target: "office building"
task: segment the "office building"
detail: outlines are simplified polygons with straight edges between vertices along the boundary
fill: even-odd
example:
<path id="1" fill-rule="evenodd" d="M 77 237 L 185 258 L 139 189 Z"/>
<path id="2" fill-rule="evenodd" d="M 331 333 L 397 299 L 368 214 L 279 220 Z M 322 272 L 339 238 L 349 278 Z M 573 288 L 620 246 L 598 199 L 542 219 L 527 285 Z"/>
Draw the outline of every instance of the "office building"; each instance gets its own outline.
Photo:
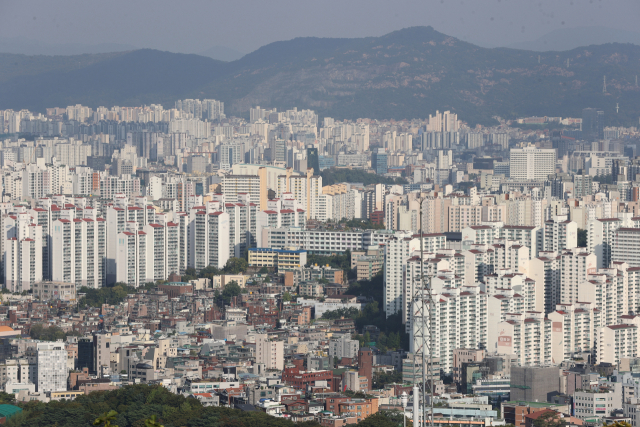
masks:
<path id="1" fill-rule="evenodd" d="M 604 139 L 604 111 L 594 108 L 584 108 L 582 114 L 582 122 L 581 127 L 583 139 L 590 142 Z"/>
<path id="2" fill-rule="evenodd" d="M 554 174 L 556 170 L 556 151 L 553 149 L 539 149 L 533 146 L 522 148 L 515 148 L 510 150 L 510 162 L 509 177 L 515 180 L 539 180 L 543 181 L 547 179 L 549 175 Z"/>
<path id="3" fill-rule="evenodd" d="M 559 368 L 552 366 L 516 366 L 511 368 L 511 390 L 510 401 L 540 402 L 548 402 L 553 394 L 558 394 L 559 386 Z"/>
<path id="4" fill-rule="evenodd" d="M 56 391 L 67 390 L 68 371 L 67 366 L 67 352 L 63 343 L 59 342 L 51 343 L 36 343 L 37 355 L 37 391 L 41 393 Z"/>
<path id="5" fill-rule="evenodd" d="M 382 175 L 387 173 L 388 167 L 387 153 L 386 153 L 384 148 L 378 148 L 371 154 L 371 167 L 377 174 Z"/>
<path id="6" fill-rule="evenodd" d="M 94 350 L 93 337 L 79 337 L 78 340 L 78 355 L 76 368 L 81 371 L 82 369 L 87 368 L 89 371 L 89 373 L 95 374 L 94 355 Z"/>

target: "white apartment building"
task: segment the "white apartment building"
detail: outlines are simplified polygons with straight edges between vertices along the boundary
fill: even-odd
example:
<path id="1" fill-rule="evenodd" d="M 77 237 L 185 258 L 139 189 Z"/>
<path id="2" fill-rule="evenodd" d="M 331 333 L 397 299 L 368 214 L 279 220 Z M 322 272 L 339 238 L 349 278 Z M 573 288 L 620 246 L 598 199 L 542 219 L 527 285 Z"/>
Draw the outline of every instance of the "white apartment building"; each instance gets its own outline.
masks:
<path id="1" fill-rule="evenodd" d="M 483 222 L 482 225 L 471 226 L 467 227 L 462 230 L 462 240 L 466 245 L 475 244 L 492 244 L 499 239 L 503 241 L 513 241 L 520 245 L 529 247 L 531 257 L 536 257 L 543 246 L 544 233 L 542 228 L 538 227 L 521 225 L 506 225 L 502 222 Z"/>
<path id="2" fill-rule="evenodd" d="M 154 281 L 152 272 L 148 270 L 147 257 L 148 253 L 147 248 L 147 236 L 146 232 L 133 230 L 134 231 L 124 231 L 117 235 L 116 278 L 116 282 L 124 283 L 136 288 L 145 283 Z"/>
<path id="3" fill-rule="evenodd" d="M 479 224 L 482 222 L 482 206 L 453 205 L 448 207 L 448 232 L 460 232 L 465 228 Z"/>
<path id="4" fill-rule="evenodd" d="M 98 288 L 105 285 L 106 238 L 106 222 L 100 218 L 94 220 L 87 218 L 80 219 L 76 218 L 68 219 L 62 218 L 52 222 L 50 242 L 51 264 L 51 274 L 52 280 L 62 282 L 75 283 L 77 288 L 84 286 L 92 288 Z"/>
<path id="5" fill-rule="evenodd" d="M 551 322 L 554 334 L 558 332 L 562 331 L 561 341 L 564 348 L 563 360 L 570 360 L 575 353 L 586 352 L 591 352 L 594 348 L 599 330 L 602 325 L 601 314 L 599 310 L 595 309 L 595 304 L 579 302 L 574 304 L 558 304 L 555 311 L 547 315 Z"/>
<path id="6" fill-rule="evenodd" d="M 502 354 L 510 354 L 515 355 L 515 360 L 519 366 L 533 366 L 546 365 L 559 362 L 554 360 L 552 353 L 553 348 L 552 339 L 552 326 L 550 321 L 544 318 L 544 314 L 537 312 L 529 312 L 524 314 L 508 314 L 505 321 L 499 323 L 496 333 L 492 334 L 492 338 L 487 345 L 487 351 Z M 559 347 L 561 355 L 563 347 Z"/>
<path id="7" fill-rule="evenodd" d="M 22 292 L 31 289 L 32 285 L 43 280 L 42 241 L 42 227 L 33 223 L 30 215 L 24 212 L 10 217 L 11 221 L 5 221 L 5 229 L 3 237 L 5 287 L 13 292 Z"/>
<path id="8" fill-rule="evenodd" d="M 607 268 L 611 265 L 612 257 L 612 251 L 616 235 L 616 230 L 622 226 L 622 220 L 618 218 L 602 218 L 589 220 L 587 224 L 587 248 L 590 253 L 595 254 L 597 261 L 597 268 Z"/>
<path id="9" fill-rule="evenodd" d="M 544 289 L 535 281 L 520 273 L 515 273 L 509 269 L 500 269 L 495 272 L 484 276 L 484 291 L 490 296 L 496 296 L 505 295 L 504 291 L 513 291 L 515 295 L 522 296 L 524 305 L 524 312 L 529 311 L 544 311 Z"/>
<path id="10" fill-rule="evenodd" d="M 343 253 L 347 250 L 364 250 L 368 247 L 383 244 L 390 238 L 398 234 L 396 231 L 385 230 L 341 231 L 315 230 L 306 230 L 295 227 L 284 227 L 280 228 L 264 228 L 258 235 L 257 247 L 268 247 L 278 249 L 289 247 L 295 247 L 313 254 L 328 255 L 334 253 Z M 407 232 L 399 234 L 403 236 L 408 236 Z"/>
<path id="11" fill-rule="evenodd" d="M 333 357 L 337 357 L 339 359 L 345 358 L 349 358 L 353 359 L 357 358 L 359 349 L 359 341 L 350 339 L 349 335 L 342 335 L 337 338 L 329 340 L 329 356 L 333 358 Z"/>
<path id="12" fill-rule="evenodd" d="M 257 221 L 258 207 L 255 203 L 251 203 L 248 195 L 240 195 L 238 203 L 224 203 L 224 210 L 229 216 L 229 239 L 230 257 L 241 257 L 245 250 L 256 246 L 257 240 Z"/>
<path id="13" fill-rule="evenodd" d="M 402 313 L 404 304 L 404 290 L 405 270 L 407 262 L 416 252 L 419 254 L 420 249 L 420 237 L 407 233 L 396 233 L 396 235 L 387 241 L 385 247 L 384 282 L 384 309 L 388 317 L 398 312 Z M 431 234 L 427 235 L 423 235 L 423 251 L 426 253 L 434 253 L 441 249 L 444 249 L 446 244 L 446 237 L 442 234 Z"/>
<path id="14" fill-rule="evenodd" d="M 191 210 L 189 215 L 188 238 L 188 266 L 200 270 L 211 265 L 217 268 L 223 268 L 228 260 L 230 252 L 229 245 L 229 214 L 225 212 L 208 212 L 196 208 Z"/>
<path id="15" fill-rule="evenodd" d="M 154 281 L 161 280 L 165 280 L 172 274 L 180 274 L 180 243 L 179 226 L 177 223 L 169 222 L 165 225 L 157 224 L 149 224 L 143 227 L 143 231 L 146 235 L 146 257 L 148 273 L 153 277 Z"/>
<path id="16" fill-rule="evenodd" d="M 563 250 L 577 247 L 577 225 L 575 222 L 567 220 L 566 217 L 560 216 L 544 222 L 544 250 L 558 252 Z"/>
<path id="17" fill-rule="evenodd" d="M 226 202 L 238 202 L 240 194 L 248 194 L 250 199 L 259 203 L 263 200 L 266 202 L 267 194 L 267 184 L 264 176 L 258 175 L 226 175 L 222 177 L 221 189 Z M 262 205 L 260 209 L 265 209 Z"/>
<path id="18" fill-rule="evenodd" d="M 440 292 L 443 287 L 458 287 L 462 285 L 462 279 L 459 277 L 457 282 L 452 270 L 456 267 L 450 254 L 440 251 L 437 253 L 425 253 L 424 262 L 420 262 L 419 253 L 407 260 L 406 264 L 402 294 L 402 320 L 405 325 L 406 332 L 410 334 L 412 311 L 412 300 L 416 294 L 420 295 L 423 288 L 420 279 L 423 268 L 425 278 L 435 292 Z"/>
<path id="19" fill-rule="evenodd" d="M 598 329 L 597 346 L 597 359 L 599 363 L 610 363 L 617 365 L 621 358 L 634 358 L 640 356 L 640 345 L 638 342 L 638 325 L 640 321 L 637 315 L 619 319 L 625 323 L 603 326 Z"/>
<path id="20" fill-rule="evenodd" d="M 431 318 L 427 317 L 429 303 L 425 302 L 425 308 L 421 300 L 414 300 L 411 311 L 416 314 L 411 318 L 411 343 L 410 352 L 423 351 L 426 355 L 432 351 L 431 356 L 440 359 L 441 368 L 446 372 L 453 372 L 453 350 L 460 348 L 479 348 L 487 345 L 487 296 L 477 287 L 464 286 L 460 288 L 446 289 L 441 293 L 432 295 Z M 427 326 L 431 333 L 426 337 L 422 336 L 423 319 L 429 322 Z M 430 340 L 432 335 L 434 340 L 432 346 Z"/>
<path id="21" fill-rule="evenodd" d="M 532 146 L 528 147 L 510 149 L 510 178 L 517 180 L 546 180 L 550 174 L 554 174 L 556 169 L 556 150 L 552 149 L 539 149 Z"/>
<path id="22" fill-rule="evenodd" d="M 45 343 L 37 343 L 37 391 L 41 393 L 53 391 L 60 391 L 67 390 L 67 381 L 68 377 L 67 358 L 68 354 L 63 343 L 59 342 L 52 343 L 48 342 Z"/>
<path id="23" fill-rule="evenodd" d="M 611 259 L 614 261 L 627 263 L 631 267 L 640 267 L 640 228 L 621 228 L 616 229 L 613 245 Z"/>
<path id="24" fill-rule="evenodd" d="M 597 258 L 595 254 L 587 252 L 585 248 L 575 248 L 566 250 L 560 254 L 559 261 L 559 303 L 564 304 L 573 304 L 579 302 L 578 284 L 587 281 L 588 275 L 596 270 Z"/>
<path id="25" fill-rule="evenodd" d="M 640 300 L 640 268 L 631 268 L 625 263 L 613 263 L 612 268 L 598 270 L 588 275 L 587 280 L 578 284 L 578 292 L 583 302 L 589 302 L 596 305 L 594 307 L 600 311 L 602 318 L 601 326 L 614 325 L 623 316 L 636 311 Z"/>
<path id="26" fill-rule="evenodd" d="M 256 334 L 256 363 L 260 364 L 264 364 L 266 369 L 275 369 L 280 371 L 284 369 L 284 341 L 270 341 L 267 334 Z"/>

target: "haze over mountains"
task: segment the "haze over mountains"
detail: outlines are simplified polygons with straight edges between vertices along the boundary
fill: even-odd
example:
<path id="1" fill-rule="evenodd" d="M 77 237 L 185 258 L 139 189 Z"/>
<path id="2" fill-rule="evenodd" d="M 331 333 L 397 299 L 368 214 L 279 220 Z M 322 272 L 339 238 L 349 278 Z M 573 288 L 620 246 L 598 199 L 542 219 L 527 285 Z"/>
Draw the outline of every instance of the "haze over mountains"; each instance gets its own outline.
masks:
<path id="1" fill-rule="evenodd" d="M 640 33 L 605 27 L 597 26 L 595 27 L 583 27 L 559 29 L 551 32 L 535 40 L 517 43 L 507 44 L 506 47 L 529 50 L 540 51 L 561 51 L 574 49 L 583 46 L 597 45 L 609 43 L 629 43 L 640 45 Z"/>
<path id="2" fill-rule="evenodd" d="M 423 117 L 436 110 L 452 110 L 471 123 L 490 123 L 495 115 L 507 118 L 530 115 L 579 115 L 583 107 L 592 106 L 603 108 L 610 124 L 637 125 L 640 112 L 640 89 L 636 84 L 636 75 L 640 74 L 640 46 L 629 44 L 610 44 L 584 47 L 562 52 L 537 52 L 504 48 L 482 48 L 438 32 L 430 27 L 412 27 L 378 37 L 348 39 L 302 38 L 272 43 L 231 62 L 218 61 L 204 56 L 179 54 L 145 49 L 126 52 L 73 56 L 33 56 L 0 54 L 0 108 L 43 110 L 47 107 L 64 106 L 79 103 L 90 106 L 134 105 L 156 103 L 172 106 L 176 98 L 215 98 L 225 102 L 227 114 L 243 115 L 254 105 L 282 108 L 313 108 L 321 114 L 341 118 L 404 118 Z M 603 93 L 603 78 L 607 75 L 607 92 Z M 615 114 L 616 103 L 621 107 Z"/>
<path id="3" fill-rule="evenodd" d="M 140 50 L 136 46 L 129 44 L 108 43 L 96 44 L 71 43 L 61 44 L 52 44 L 19 37 L 13 37 L 11 38 L 0 38 L 0 53 L 5 53 L 29 55 L 45 55 L 50 56 L 63 55 L 63 56 L 121 52 Z M 222 46 L 213 46 L 205 50 L 197 53 L 200 55 L 224 61 L 234 61 L 244 56 L 244 53 L 228 47 Z"/>

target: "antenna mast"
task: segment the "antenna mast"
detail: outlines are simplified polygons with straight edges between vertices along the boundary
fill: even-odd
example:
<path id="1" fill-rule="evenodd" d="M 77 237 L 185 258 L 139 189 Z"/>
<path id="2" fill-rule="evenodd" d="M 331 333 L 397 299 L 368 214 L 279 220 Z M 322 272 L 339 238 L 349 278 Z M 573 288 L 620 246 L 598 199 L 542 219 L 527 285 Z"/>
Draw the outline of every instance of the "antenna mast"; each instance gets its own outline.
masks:
<path id="1" fill-rule="evenodd" d="M 603 93 L 607 93 L 606 84 L 606 74 L 603 78 Z"/>
<path id="2" fill-rule="evenodd" d="M 414 395 L 414 426 L 419 427 L 419 413 L 420 401 L 422 405 L 422 427 L 427 427 L 427 407 L 426 402 L 427 386 L 431 380 L 429 387 L 430 399 L 430 425 L 433 426 L 434 398 L 433 368 L 432 363 L 434 339 L 434 317 L 434 309 L 431 286 L 427 282 L 424 273 L 424 245 L 423 222 L 424 196 L 420 200 L 420 268 L 419 279 L 414 281 L 414 286 L 411 306 L 414 359 L 414 385 L 417 379 L 415 362 L 417 353 L 422 353 L 422 399 Z M 421 324 L 417 326 L 416 317 L 420 317 Z M 418 389 L 414 386 L 414 392 Z"/>

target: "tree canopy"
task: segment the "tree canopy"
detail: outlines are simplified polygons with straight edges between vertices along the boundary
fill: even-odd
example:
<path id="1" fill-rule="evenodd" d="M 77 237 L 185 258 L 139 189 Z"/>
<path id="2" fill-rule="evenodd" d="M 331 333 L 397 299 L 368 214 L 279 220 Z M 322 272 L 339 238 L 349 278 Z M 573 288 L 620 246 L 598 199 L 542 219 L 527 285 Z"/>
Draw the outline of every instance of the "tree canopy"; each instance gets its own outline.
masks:
<path id="1" fill-rule="evenodd" d="M 94 392 L 88 395 L 78 397 L 72 401 L 63 400 L 46 403 L 35 401 L 28 402 L 22 405 L 23 414 L 10 420 L 9 424 L 16 427 L 28 427 L 33 426 L 84 427 L 92 425 L 99 419 L 102 426 L 108 420 L 112 427 L 139 427 L 147 425 L 162 425 L 166 427 L 220 427 L 232 425 L 236 427 L 296 427 L 294 423 L 288 420 L 271 416 L 259 411 L 248 412 L 222 407 L 203 407 L 199 400 L 172 393 L 162 386 L 151 386 L 140 384 L 122 387 L 116 390 L 104 392 Z M 317 427 L 318 423 L 305 423 L 310 427 Z M 154 424 L 148 424 L 153 419 Z"/>
<path id="2" fill-rule="evenodd" d="M 363 185 L 378 184 L 407 184 L 406 180 L 402 178 L 391 178 L 367 172 L 361 169 L 332 168 L 334 167 L 323 170 L 320 174 L 323 180 L 323 185 L 331 185 L 337 183 L 349 182 L 350 183 L 362 183 Z"/>
<path id="3" fill-rule="evenodd" d="M 198 272 L 195 268 L 190 267 L 185 270 L 185 273 L 182 277 L 182 281 L 186 282 L 200 278 L 208 278 L 210 279 L 214 276 L 229 274 L 235 275 L 243 273 L 247 270 L 248 266 L 247 260 L 243 258 L 239 258 L 231 257 L 222 269 L 216 267 L 211 265 L 202 269 Z"/>
<path id="4" fill-rule="evenodd" d="M 32 325 L 30 329 L 30 337 L 36 340 L 47 341 L 55 341 L 59 339 L 65 340 L 67 336 L 81 336 L 77 331 L 66 332 L 57 326 L 49 326 L 47 327 L 41 323 L 37 323 Z"/>
<path id="5" fill-rule="evenodd" d="M 218 300 L 221 307 L 228 306 L 230 303 L 233 297 L 240 295 L 242 292 L 242 290 L 236 281 L 231 281 L 226 284 L 221 293 Z"/>

